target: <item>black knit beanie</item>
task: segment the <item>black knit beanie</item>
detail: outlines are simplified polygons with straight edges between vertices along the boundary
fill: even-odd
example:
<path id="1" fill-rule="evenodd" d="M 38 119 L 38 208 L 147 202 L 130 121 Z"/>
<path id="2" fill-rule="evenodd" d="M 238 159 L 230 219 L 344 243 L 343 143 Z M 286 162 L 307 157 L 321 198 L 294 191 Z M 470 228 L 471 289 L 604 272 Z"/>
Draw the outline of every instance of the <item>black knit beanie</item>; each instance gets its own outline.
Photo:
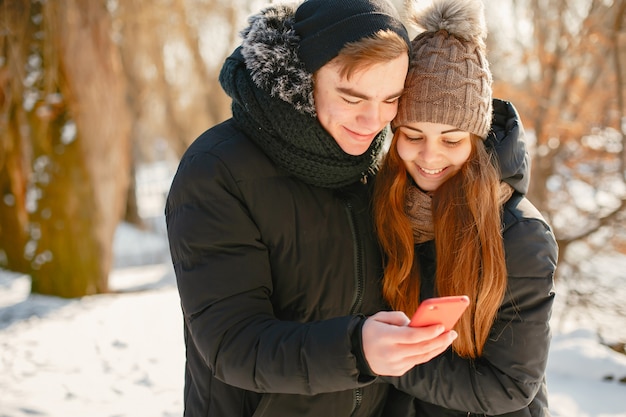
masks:
<path id="1" fill-rule="evenodd" d="M 411 44 L 406 28 L 402 23 L 394 6 L 387 0 L 307 0 L 298 7 L 295 16 L 294 28 L 300 39 L 298 54 L 309 72 L 313 73 L 337 56 L 340 51 L 347 43 L 354 42 L 372 35 L 381 30 L 390 30 L 396 33 L 404 39 L 410 50 Z"/>

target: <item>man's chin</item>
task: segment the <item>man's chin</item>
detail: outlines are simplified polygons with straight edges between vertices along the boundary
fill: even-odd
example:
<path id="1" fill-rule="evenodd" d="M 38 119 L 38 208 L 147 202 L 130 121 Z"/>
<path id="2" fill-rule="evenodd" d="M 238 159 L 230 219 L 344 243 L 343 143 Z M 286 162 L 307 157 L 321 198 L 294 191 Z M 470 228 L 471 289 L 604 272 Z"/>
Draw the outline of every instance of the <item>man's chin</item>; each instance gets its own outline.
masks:
<path id="1" fill-rule="evenodd" d="M 372 143 L 375 137 L 375 136 L 368 138 L 362 138 L 356 139 L 352 137 L 345 138 L 341 141 L 337 142 L 341 149 L 346 153 L 353 156 L 360 156 L 364 154 L 368 150 Z"/>
<path id="2" fill-rule="evenodd" d="M 364 154 L 369 148 L 369 147 L 371 143 L 366 146 L 363 144 L 344 146 L 341 147 L 344 152 L 352 156 L 360 156 Z"/>

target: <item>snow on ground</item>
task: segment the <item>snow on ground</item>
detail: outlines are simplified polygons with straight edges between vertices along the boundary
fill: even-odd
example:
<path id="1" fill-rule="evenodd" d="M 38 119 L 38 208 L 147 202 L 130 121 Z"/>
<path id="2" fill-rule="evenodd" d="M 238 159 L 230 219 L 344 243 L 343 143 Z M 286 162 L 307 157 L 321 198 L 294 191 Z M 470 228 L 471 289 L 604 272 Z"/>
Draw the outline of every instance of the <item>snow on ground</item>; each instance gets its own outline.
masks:
<path id="1" fill-rule="evenodd" d="M 181 416 L 184 356 L 180 310 L 176 291 L 171 287 L 147 291 L 88 297 L 74 301 L 61 301 L 50 297 L 32 296 L 13 308 L 24 313 L 13 316 L 12 324 L 7 325 L 5 311 L 1 312 L 2 328 L 0 332 L 0 417 L 34 416 L 75 417 L 122 417 Z M 165 269 L 153 268 L 149 271 L 135 271 L 158 279 Z"/>
<path id="2" fill-rule="evenodd" d="M 116 236 L 116 268 L 110 278 L 113 294 L 92 296 L 71 300 L 29 294 L 29 278 L 0 269 L 0 417 L 170 417 L 182 415 L 184 348 L 182 336 L 182 321 L 173 272 L 167 257 L 167 244 L 163 236 L 137 230 L 122 224 Z M 555 330 L 547 372 L 551 411 L 554 417 L 626 417 L 626 381 L 626 357 L 599 343 L 598 327 L 603 339 L 626 342 L 626 318 L 615 314 L 615 310 L 565 308 L 566 288 L 557 298 L 553 326 Z M 619 292 L 626 288 L 623 272 L 626 268 L 626 257 L 604 257 L 590 266 L 589 274 L 594 274 L 614 288 L 620 304 L 624 299 Z"/>

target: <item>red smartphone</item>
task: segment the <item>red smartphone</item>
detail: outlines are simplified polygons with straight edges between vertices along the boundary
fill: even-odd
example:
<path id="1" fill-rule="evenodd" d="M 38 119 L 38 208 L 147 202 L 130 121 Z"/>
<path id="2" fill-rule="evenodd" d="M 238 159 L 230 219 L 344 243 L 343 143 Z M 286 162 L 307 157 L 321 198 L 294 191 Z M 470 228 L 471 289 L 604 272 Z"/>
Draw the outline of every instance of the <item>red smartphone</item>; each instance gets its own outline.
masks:
<path id="1" fill-rule="evenodd" d="M 463 295 L 461 296 L 450 296 L 426 299 L 420 305 L 410 321 L 409 326 L 414 327 L 422 327 L 437 324 L 443 324 L 447 332 L 451 330 L 454 326 L 465 310 L 469 305 L 470 301 L 468 296 Z"/>

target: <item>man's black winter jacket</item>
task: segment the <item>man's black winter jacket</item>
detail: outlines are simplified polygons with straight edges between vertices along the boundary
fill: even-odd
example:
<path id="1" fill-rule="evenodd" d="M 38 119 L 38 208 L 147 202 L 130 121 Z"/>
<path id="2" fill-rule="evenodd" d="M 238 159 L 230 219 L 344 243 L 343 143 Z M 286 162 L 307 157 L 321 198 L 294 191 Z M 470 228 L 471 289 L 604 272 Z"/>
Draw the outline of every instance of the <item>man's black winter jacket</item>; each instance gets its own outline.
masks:
<path id="1" fill-rule="evenodd" d="M 351 338 L 362 319 L 359 315 L 368 315 L 384 309 L 379 285 L 382 272 L 382 261 L 373 231 L 369 208 L 369 186 L 360 182 L 339 191 L 307 185 L 277 169 L 260 149 L 236 129 L 232 121 L 227 121 L 202 134 L 183 156 L 168 198 L 166 212 L 171 250 L 182 305 L 187 356 L 185 392 L 185 416 L 376 416 L 386 394 L 386 386 L 360 376 L 357 362 Z"/>

